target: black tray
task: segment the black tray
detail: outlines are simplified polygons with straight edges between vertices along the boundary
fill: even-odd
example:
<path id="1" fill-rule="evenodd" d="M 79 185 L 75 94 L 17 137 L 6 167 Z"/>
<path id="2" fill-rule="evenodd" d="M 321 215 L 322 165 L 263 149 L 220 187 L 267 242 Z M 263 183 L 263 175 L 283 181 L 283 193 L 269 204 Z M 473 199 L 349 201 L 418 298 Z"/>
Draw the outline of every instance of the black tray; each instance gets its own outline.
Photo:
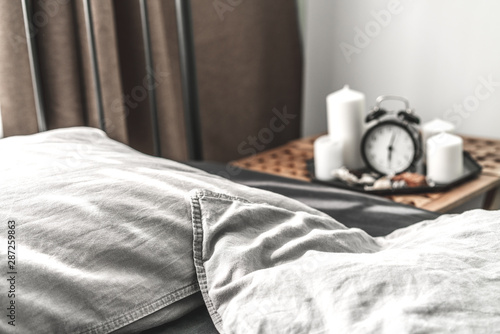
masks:
<path id="1" fill-rule="evenodd" d="M 468 152 L 464 151 L 463 156 L 464 167 L 462 176 L 449 183 L 444 184 L 440 183 L 437 183 L 433 186 L 410 187 L 394 189 L 370 190 L 365 190 L 363 185 L 350 185 L 341 180 L 321 181 L 315 178 L 314 169 L 314 159 L 307 160 L 307 168 L 311 176 L 313 182 L 356 191 L 378 195 L 416 194 L 417 193 L 442 192 L 473 178 L 477 177 L 481 173 L 482 168 L 472 157 Z"/>

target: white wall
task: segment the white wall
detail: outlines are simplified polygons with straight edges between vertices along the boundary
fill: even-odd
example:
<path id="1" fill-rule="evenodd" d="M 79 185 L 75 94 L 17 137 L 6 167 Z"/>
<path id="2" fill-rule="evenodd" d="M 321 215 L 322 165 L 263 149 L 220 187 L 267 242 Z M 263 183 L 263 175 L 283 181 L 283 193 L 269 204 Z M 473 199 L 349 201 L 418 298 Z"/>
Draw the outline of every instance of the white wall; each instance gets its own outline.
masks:
<path id="1" fill-rule="evenodd" d="M 326 95 L 348 84 L 353 88 L 366 94 L 368 107 L 372 106 L 377 96 L 388 94 L 406 96 L 424 122 L 437 117 L 449 120 L 457 125 L 458 133 L 500 138 L 500 1 L 481 0 L 311 0 L 307 1 L 305 39 L 305 74 L 303 135 L 309 135 L 326 130 Z M 377 22 L 376 13 L 380 16 Z"/>

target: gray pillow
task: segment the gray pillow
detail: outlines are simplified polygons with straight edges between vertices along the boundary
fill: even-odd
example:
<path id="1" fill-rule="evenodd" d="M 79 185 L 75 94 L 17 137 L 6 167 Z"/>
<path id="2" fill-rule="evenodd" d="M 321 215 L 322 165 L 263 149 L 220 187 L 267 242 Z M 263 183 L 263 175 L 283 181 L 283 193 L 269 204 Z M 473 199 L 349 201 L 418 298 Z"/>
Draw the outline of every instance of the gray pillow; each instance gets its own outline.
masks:
<path id="1" fill-rule="evenodd" d="M 199 291 L 193 260 L 193 242 L 189 193 L 192 189 L 201 188 L 233 196 L 242 196 L 254 202 L 263 202 L 294 211 L 302 211 L 324 215 L 300 203 L 275 194 L 239 185 L 176 162 L 144 155 L 107 137 L 104 132 L 91 128 L 69 128 L 50 131 L 34 135 L 0 139 L 0 215 L 2 220 L 0 258 L 7 259 L 7 221 L 15 221 L 15 297 L 9 298 L 6 293 L 1 294 L 1 305 L 15 302 L 15 329 L 20 333 L 107 333 L 112 331 L 137 332 L 175 319 L 193 310 L 204 302 Z M 0 321 L 0 332 L 11 332 L 14 328 L 6 321 Z"/>
<path id="2" fill-rule="evenodd" d="M 372 237 L 360 229 L 349 229 L 331 218 L 309 213 L 292 211 L 272 205 L 252 202 L 246 199 L 203 190 L 192 192 L 195 263 L 199 282 L 205 302 L 214 323 L 220 333 L 244 334 L 263 333 L 496 333 L 500 327 L 500 211 L 473 210 L 457 216 L 444 215 L 434 221 L 424 221 L 396 231 L 385 237 Z"/>

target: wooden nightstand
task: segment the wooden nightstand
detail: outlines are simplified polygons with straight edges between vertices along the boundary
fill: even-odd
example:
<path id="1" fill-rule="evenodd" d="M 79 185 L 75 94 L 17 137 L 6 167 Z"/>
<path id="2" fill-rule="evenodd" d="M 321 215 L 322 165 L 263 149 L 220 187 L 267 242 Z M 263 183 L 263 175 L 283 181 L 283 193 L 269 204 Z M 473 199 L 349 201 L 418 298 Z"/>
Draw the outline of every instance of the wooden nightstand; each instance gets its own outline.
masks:
<path id="1" fill-rule="evenodd" d="M 412 205 L 419 208 L 444 213 L 480 195 L 486 194 L 483 208 L 492 209 L 497 190 L 500 186 L 500 140 L 494 140 L 465 136 L 461 136 L 464 140 L 464 150 L 468 151 L 483 167 L 483 171 L 479 177 L 456 187 L 446 192 L 409 195 L 388 196 L 388 198 L 396 202 Z M 235 166 L 256 171 L 307 181 L 312 181 L 306 167 L 306 161 L 313 158 L 313 144 L 318 135 L 292 141 L 280 147 L 262 152 L 252 156 L 231 162 Z"/>

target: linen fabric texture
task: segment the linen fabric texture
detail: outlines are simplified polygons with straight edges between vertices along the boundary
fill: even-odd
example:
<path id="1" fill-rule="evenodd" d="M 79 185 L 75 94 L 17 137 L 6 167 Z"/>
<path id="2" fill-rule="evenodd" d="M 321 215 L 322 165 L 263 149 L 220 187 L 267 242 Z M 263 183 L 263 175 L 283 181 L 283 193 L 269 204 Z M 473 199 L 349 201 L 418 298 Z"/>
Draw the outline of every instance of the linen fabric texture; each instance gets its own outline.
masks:
<path id="1" fill-rule="evenodd" d="M 89 128 L 70 128 L 50 131 L 30 136 L 11 137 L 0 140 L 1 165 L 0 172 L 0 215 L 4 222 L 16 221 L 16 300 L 17 311 L 16 330 L 23 333 L 137 333 L 178 319 L 205 304 L 217 329 L 222 333 L 272 333 L 290 331 L 313 333 L 418 332 L 440 331 L 467 332 L 495 332 L 500 326 L 500 212 L 473 211 L 457 216 L 444 216 L 397 230 L 385 237 L 374 237 L 359 228 L 348 228 L 329 216 L 292 199 L 270 192 L 244 186 L 179 163 L 145 155 L 109 138 L 100 130 Z M 7 233 L 3 228 L 0 237 L 0 257 L 7 258 Z M 12 328 L 2 320 L 0 332 L 10 332 Z M 7 294 L 0 294 L 0 304 L 8 305 Z M 2 279 L 1 288 L 6 290 L 8 281 Z"/>
<path id="2" fill-rule="evenodd" d="M 500 327 L 500 212 L 476 210 L 459 215 L 446 215 L 397 230 L 385 237 L 372 237 L 362 230 L 355 228 L 350 229 L 330 218 L 307 212 L 292 211 L 265 203 L 256 203 L 246 200 L 208 191 L 197 191 L 192 194 L 195 262 L 199 284 L 212 319 L 220 333 L 417 333 L 440 332 L 465 333 L 496 333 Z"/>
<path id="3" fill-rule="evenodd" d="M 262 201 L 293 210 L 316 211 L 298 202 L 276 194 L 240 185 L 183 164 L 142 154 L 125 145 L 108 138 L 101 130 L 85 127 L 53 130 L 29 136 L 15 136 L 0 140 L 1 166 L 0 216 L 4 222 L 15 220 L 18 269 L 16 285 L 19 289 L 15 299 L 18 310 L 16 330 L 23 333 L 106 333 L 119 330 L 134 333 L 176 319 L 203 304 L 195 272 L 192 247 L 193 242 L 189 191 L 200 187 L 233 196 L 245 197 L 257 202 Z M 0 257 L 7 259 L 7 234 L 5 225 L 0 236 Z M 5 321 L 1 321 L 0 332 L 8 333 L 12 328 Z M 2 293 L 0 299 L 1 305 L 8 305 L 7 295 Z M 2 278 L 0 286 L 6 292 L 7 281 Z"/>

